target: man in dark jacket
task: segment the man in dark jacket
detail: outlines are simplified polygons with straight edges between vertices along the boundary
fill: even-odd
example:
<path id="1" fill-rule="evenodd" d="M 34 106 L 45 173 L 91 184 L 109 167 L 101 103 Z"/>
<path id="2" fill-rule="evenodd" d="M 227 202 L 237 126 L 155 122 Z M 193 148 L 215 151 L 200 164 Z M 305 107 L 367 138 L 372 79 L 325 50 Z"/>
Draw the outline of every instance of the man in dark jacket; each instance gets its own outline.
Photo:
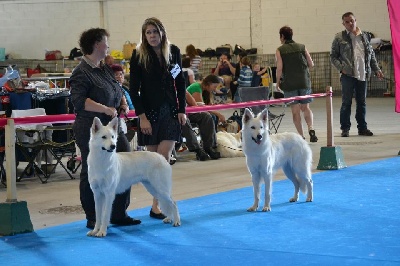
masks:
<path id="1" fill-rule="evenodd" d="M 352 12 L 348 12 L 342 15 L 342 23 L 345 28 L 345 30 L 336 34 L 332 44 L 330 56 L 331 62 L 338 70 L 341 74 L 340 78 L 342 90 L 342 103 L 340 111 L 341 137 L 349 137 L 349 132 L 351 125 L 350 119 L 353 94 L 355 95 L 356 107 L 356 113 L 355 117 L 357 122 L 358 135 L 371 136 L 374 134 L 367 128 L 366 117 L 366 101 L 367 81 L 373 71 L 379 79 L 383 79 L 383 74 L 378 65 L 368 35 L 360 30 L 356 25 L 356 18 Z"/>

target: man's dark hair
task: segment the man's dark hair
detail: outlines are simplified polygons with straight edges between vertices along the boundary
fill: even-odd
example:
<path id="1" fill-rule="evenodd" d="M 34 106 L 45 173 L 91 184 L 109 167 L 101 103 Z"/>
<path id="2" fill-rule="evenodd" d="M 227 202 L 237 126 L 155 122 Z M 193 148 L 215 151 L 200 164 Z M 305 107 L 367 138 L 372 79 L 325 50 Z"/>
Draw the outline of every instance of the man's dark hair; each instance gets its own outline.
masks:
<path id="1" fill-rule="evenodd" d="M 342 15 L 342 19 L 343 21 L 345 17 L 353 16 L 355 15 L 351 12 L 347 12 Z"/>
<path id="2" fill-rule="evenodd" d="M 281 28 L 280 28 L 279 32 L 280 36 L 283 36 L 285 40 L 292 40 L 293 32 L 293 31 L 289 26 L 285 26 Z"/>

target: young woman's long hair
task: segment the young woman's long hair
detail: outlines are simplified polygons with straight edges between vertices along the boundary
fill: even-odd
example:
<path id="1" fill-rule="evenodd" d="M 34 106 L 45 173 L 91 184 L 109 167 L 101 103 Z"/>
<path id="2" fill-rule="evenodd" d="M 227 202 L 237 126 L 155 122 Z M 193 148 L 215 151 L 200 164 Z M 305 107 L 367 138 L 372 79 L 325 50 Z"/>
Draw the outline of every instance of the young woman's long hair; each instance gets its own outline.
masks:
<path id="1" fill-rule="evenodd" d="M 164 26 L 160 20 L 154 17 L 152 17 L 145 20 L 142 26 L 141 39 L 137 46 L 137 50 L 139 55 L 139 62 L 143 64 L 146 70 L 148 68 L 150 60 L 150 56 L 149 49 L 152 49 L 146 38 L 146 30 L 147 26 L 152 25 L 156 28 L 161 37 L 161 49 L 166 65 L 170 64 L 169 63 L 170 57 L 170 43 L 167 36 L 167 33 Z"/>

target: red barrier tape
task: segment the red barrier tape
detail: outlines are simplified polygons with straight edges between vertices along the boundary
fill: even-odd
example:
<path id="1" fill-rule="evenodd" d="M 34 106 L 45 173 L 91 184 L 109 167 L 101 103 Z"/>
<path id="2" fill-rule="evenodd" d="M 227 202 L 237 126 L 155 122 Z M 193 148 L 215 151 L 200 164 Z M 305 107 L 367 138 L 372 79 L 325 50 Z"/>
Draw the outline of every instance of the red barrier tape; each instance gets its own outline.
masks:
<path id="1" fill-rule="evenodd" d="M 185 108 L 187 113 L 194 113 L 208 111 L 218 110 L 233 109 L 242 108 L 261 105 L 268 105 L 285 103 L 290 102 L 296 100 L 302 100 L 310 98 L 318 98 L 328 96 L 328 95 L 332 96 L 331 93 L 319 93 L 305 96 L 299 96 L 288 98 L 284 98 L 269 100 L 252 101 L 246 102 L 225 104 L 209 105 L 189 107 Z M 55 124 L 60 123 L 73 123 L 75 120 L 75 114 L 61 114 L 57 115 L 35 116 L 26 117 L 10 118 L 0 118 L 0 127 L 4 127 L 7 123 L 7 119 L 13 119 L 15 124 L 15 125 L 28 124 L 34 124 L 51 123 Z M 130 118 L 136 117 L 135 111 L 130 111 L 127 116 Z"/>

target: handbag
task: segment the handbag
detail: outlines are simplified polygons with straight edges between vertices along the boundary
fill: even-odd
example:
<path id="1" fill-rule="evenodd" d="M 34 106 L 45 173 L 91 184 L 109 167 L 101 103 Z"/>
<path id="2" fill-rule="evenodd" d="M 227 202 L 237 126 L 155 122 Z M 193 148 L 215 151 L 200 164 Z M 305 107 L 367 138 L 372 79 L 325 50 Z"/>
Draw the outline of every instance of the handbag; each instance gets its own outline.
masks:
<path id="1" fill-rule="evenodd" d="M 63 59 L 63 58 L 62 54 L 60 50 L 54 50 L 52 51 L 46 51 L 45 54 L 45 60 L 58 60 Z"/>
<path id="2" fill-rule="evenodd" d="M 131 59 L 131 57 L 134 49 L 135 50 L 136 48 L 136 43 L 131 43 L 130 41 L 126 41 L 124 45 L 123 46 L 123 58 L 126 59 Z"/>

